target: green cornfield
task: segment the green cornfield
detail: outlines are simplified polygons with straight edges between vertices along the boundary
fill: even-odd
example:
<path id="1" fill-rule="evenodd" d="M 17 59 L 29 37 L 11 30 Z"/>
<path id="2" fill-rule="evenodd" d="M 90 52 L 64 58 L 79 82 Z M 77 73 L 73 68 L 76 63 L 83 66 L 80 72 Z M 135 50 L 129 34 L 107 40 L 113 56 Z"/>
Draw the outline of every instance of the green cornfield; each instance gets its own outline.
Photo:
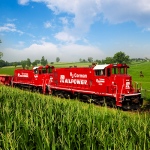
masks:
<path id="1" fill-rule="evenodd" d="M 2 86 L 0 86 L 0 149 L 5 150 L 64 150 L 150 150 L 150 114 L 145 112 L 141 113 L 135 112 L 124 112 L 120 110 L 112 109 L 106 107 L 102 107 L 91 104 L 87 104 L 80 102 L 77 100 L 69 100 L 61 99 L 47 95 L 43 95 L 36 93 L 32 93 L 28 91 L 23 91 L 18 89 Z"/>

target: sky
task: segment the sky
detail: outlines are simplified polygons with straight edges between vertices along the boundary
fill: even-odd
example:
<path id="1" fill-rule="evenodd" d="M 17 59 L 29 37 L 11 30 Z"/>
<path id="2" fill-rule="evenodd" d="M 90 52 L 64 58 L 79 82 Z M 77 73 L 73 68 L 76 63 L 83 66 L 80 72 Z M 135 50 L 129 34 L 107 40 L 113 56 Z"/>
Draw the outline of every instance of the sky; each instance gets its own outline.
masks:
<path id="1" fill-rule="evenodd" d="M 3 43 L 0 43 L 0 50 L 3 54 L 2 60 L 10 62 L 25 60 L 28 58 L 32 61 L 39 59 L 43 56 L 50 62 L 55 62 L 57 57 L 59 57 L 61 62 L 72 62 L 79 61 L 79 59 L 83 59 L 87 60 L 89 56 L 96 60 L 101 60 L 107 57 L 113 57 L 115 53 L 122 51 L 131 58 L 150 58 L 150 4 L 149 0 L 0 0 L 0 39 Z"/>

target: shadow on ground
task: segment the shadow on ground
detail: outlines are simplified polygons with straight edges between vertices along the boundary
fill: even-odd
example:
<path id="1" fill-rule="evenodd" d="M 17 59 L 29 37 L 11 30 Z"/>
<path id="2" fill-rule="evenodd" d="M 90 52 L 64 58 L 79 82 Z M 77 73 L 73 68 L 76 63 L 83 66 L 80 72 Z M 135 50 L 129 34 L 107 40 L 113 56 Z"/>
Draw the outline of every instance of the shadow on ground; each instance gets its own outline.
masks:
<path id="1" fill-rule="evenodd" d="M 141 109 L 141 111 L 146 111 L 150 112 L 150 101 L 145 101 L 144 100 L 143 105 Z"/>

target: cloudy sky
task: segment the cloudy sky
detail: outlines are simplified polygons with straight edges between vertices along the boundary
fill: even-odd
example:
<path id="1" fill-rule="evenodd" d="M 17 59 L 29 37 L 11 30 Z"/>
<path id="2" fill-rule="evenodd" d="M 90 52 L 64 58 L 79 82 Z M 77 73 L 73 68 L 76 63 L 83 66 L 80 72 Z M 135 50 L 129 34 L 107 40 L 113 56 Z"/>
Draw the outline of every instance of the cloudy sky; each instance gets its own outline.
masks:
<path id="1" fill-rule="evenodd" d="M 70 61 L 79 61 L 80 58 L 85 59 L 89 57 L 93 57 L 93 59 L 104 59 L 107 57 L 111 57 L 117 52 L 121 51 L 130 56 L 130 58 L 142 58 L 146 57 L 150 58 L 150 4 L 149 0 L 1 0 L 0 9 L 0 39 L 3 43 L 0 43 L 0 51 L 4 53 L 3 60 L 11 62 L 25 60 L 29 58 L 33 61 L 36 59 L 40 59 L 43 55 L 49 62 L 56 61 L 56 57 L 59 57 L 61 62 Z"/>

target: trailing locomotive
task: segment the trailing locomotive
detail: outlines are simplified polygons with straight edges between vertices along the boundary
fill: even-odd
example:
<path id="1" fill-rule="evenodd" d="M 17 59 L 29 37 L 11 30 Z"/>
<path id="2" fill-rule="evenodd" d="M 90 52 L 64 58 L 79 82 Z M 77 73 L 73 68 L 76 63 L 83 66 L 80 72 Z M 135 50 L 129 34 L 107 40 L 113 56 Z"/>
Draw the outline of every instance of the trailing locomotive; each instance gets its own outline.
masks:
<path id="1" fill-rule="evenodd" d="M 141 96 L 140 90 L 135 84 L 135 88 L 133 87 L 132 78 L 131 76 L 127 74 L 127 69 L 128 71 L 129 66 L 125 64 L 106 64 L 102 65 L 93 65 L 89 67 L 78 67 L 58 68 L 54 68 L 54 66 L 50 66 L 48 65 L 44 67 L 43 66 L 35 67 L 31 70 L 21 69 L 16 69 L 10 81 L 11 86 L 15 87 L 28 88 L 33 91 L 38 91 L 44 94 L 52 94 L 59 97 L 70 98 L 75 98 L 79 99 L 83 101 L 92 102 L 96 104 L 106 104 L 110 106 L 121 107 L 124 109 L 137 109 L 141 107 L 143 102 L 143 98 Z"/>
<path id="2" fill-rule="evenodd" d="M 33 91 L 37 91 L 44 94 L 49 92 L 47 88 L 49 84 L 50 80 L 50 76 L 52 73 L 52 71 L 54 67 L 52 66 L 47 65 L 45 66 L 34 67 L 32 70 L 22 69 L 17 69 L 14 71 L 14 75 L 11 81 L 11 86 L 16 87 L 23 88 L 27 88 Z"/>

